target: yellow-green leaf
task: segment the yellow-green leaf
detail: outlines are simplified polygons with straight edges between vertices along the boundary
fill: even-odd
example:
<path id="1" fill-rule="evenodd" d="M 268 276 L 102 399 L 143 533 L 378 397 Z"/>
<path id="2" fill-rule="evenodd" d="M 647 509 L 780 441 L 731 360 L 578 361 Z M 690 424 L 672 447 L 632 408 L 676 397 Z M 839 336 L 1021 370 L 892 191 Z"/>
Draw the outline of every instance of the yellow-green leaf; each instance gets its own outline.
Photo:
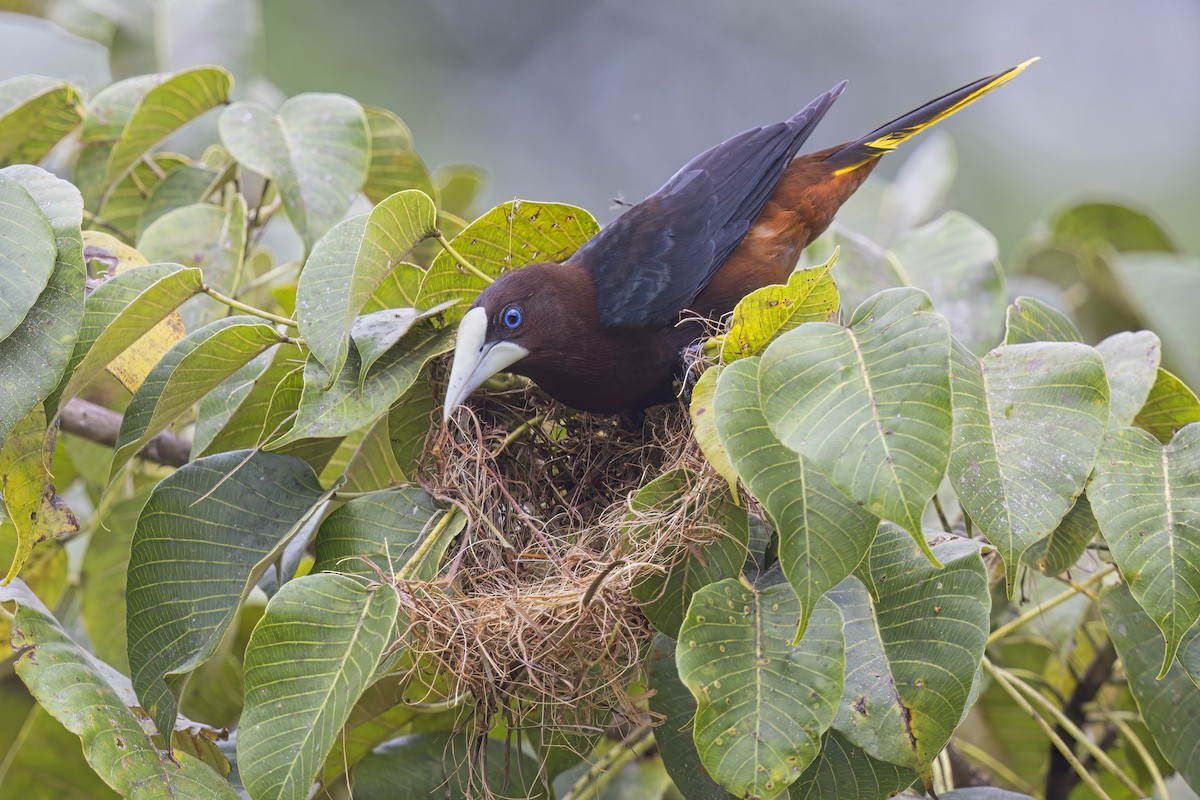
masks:
<path id="1" fill-rule="evenodd" d="M 476 270 L 493 279 L 509 270 L 537 262 L 562 262 L 599 231 L 599 226 L 588 212 L 578 207 L 562 204 L 515 200 L 495 207 L 469 225 L 451 241 L 452 248 Z M 418 308 L 428 308 L 452 299 L 460 300 L 460 304 L 447 312 L 447 320 L 453 322 L 461 318 L 477 295 L 487 286 L 488 282 L 465 269 L 444 251 L 436 257 L 421 286 Z"/>
<path id="2" fill-rule="evenodd" d="M 734 310 L 731 323 L 722 348 L 722 361 L 727 364 L 744 357 L 758 354 L 775 338 L 805 322 L 814 321 L 826 322 L 838 311 L 839 303 L 837 288 L 830 271 L 837 257 L 837 251 L 824 265 L 794 270 L 786 285 L 772 285 L 755 290 L 740 300 Z"/>

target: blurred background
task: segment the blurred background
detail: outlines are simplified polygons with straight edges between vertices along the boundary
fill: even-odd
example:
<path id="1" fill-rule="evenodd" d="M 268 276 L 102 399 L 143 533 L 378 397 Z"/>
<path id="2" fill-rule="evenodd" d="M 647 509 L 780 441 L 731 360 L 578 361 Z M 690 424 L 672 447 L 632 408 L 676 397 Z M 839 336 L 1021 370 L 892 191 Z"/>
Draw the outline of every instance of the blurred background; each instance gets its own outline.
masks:
<path id="1" fill-rule="evenodd" d="M 93 90 L 131 74 L 217 61 L 236 73 L 240 95 L 273 102 L 303 91 L 336 91 L 397 112 L 414 132 L 417 149 L 431 166 L 457 162 L 477 163 L 489 172 L 481 207 L 515 197 L 577 203 L 605 222 L 615 216 L 614 197 L 635 201 L 650 193 L 691 156 L 746 127 L 782 120 L 839 79 L 851 85 L 810 141 L 812 150 L 853 138 L 947 90 L 1038 55 L 1043 60 L 1009 85 L 942 126 L 956 146 L 960 170 L 949 203 L 976 218 L 1000 237 L 1002 261 L 1046 212 L 1085 198 L 1110 199 L 1151 210 L 1187 250 L 1200 253 L 1200 4 L 1193 0 L 1056 0 L 1019 4 L 907 0 L 903 3 L 849 3 L 839 0 L 728 2 L 724 0 L 597 0 L 587 3 L 537 0 L 0 0 L 0 77 L 33 72 L 68 78 Z M 887 159 L 879 172 L 890 175 L 902 159 Z"/>

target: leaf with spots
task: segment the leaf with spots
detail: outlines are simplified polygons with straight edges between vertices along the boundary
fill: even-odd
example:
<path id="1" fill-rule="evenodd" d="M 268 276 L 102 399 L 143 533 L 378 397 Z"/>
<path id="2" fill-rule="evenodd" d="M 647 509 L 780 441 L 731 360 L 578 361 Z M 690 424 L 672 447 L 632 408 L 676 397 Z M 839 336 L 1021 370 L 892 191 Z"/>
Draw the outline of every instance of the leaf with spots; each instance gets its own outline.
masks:
<path id="1" fill-rule="evenodd" d="M 1123 427 L 1106 435 L 1087 491 L 1092 510 L 1132 596 L 1161 630 L 1166 644 L 1159 678 L 1165 676 L 1183 637 L 1200 615 L 1200 424 L 1187 425 L 1165 446 L 1144 430 Z"/>
<path id="2" fill-rule="evenodd" d="M 918 289 L 904 288 L 880 291 L 855 311 L 848 327 L 827 323 L 808 323 L 782 336 L 766 349 L 759 364 L 759 385 L 765 422 L 779 442 L 804 457 L 807 463 L 823 473 L 834 487 L 865 507 L 870 513 L 902 525 L 931 559 L 922 530 L 921 515 L 945 473 L 951 444 L 950 337 L 947 321 L 933 309 L 928 296 Z"/>
<path id="3" fill-rule="evenodd" d="M 269 564 L 327 496 L 310 467 L 298 458 L 259 451 L 234 451 L 197 459 L 160 481 L 139 515 L 131 549 L 127 577 L 128 653 L 133 685 L 141 702 L 161 732 L 174 728 L 178 700 L 189 674 L 213 655 L 242 601 Z"/>
<path id="4" fill-rule="evenodd" d="M 778 336 L 808 321 L 828 321 L 839 309 L 838 291 L 830 271 L 837 257 L 837 251 L 824 265 L 796 269 L 789 278 L 787 284 L 766 286 L 752 292 L 741 299 L 734 309 L 728 331 L 723 338 L 721 353 L 722 361 L 727 364 L 744 357 L 756 355 Z"/>
<path id="5" fill-rule="evenodd" d="M 54 452 L 55 436 L 47 433 L 47 418 L 43 407 L 39 405 L 17 425 L 0 452 L 0 493 L 4 508 L 16 531 L 17 543 L 7 574 L 0 583 L 7 584 L 16 577 L 37 544 L 79 531 L 79 523 L 74 514 L 57 493 L 51 481 L 50 467 Z"/>
<path id="6" fill-rule="evenodd" d="M 455 251 L 486 277 L 493 279 L 510 270 L 536 262 L 561 262 L 570 256 L 599 231 L 599 226 L 586 210 L 566 204 L 514 200 L 497 206 L 470 224 L 450 242 Z M 449 322 L 457 322 L 489 282 L 466 270 L 448 252 L 442 252 L 434 260 L 421 285 L 418 307 L 429 308 L 451 299 L 460 299 L 459 305 L 449 310 L 446 315 Z"/>
<path id="7" fill-rule="evenodd" d="M 1074 342 L 1040 342 L 1001 346 L 979 360 L 956 342 L 952 363 L 955 432 L 948 473 L 964 509 L 998 549 L 1005 563 L 1008 593 L 1011 598 L 1021 557 L 1029 546 L 1054 531 L 1084 488 L 1109 420 L 1109 394 L 1104 362 L 1096 349 Z"/>
<path id="8" fill-rule="evenodd" d="M 723 786 L 741 798 L 773 798 L 784 792 L 819 754 L 822 736 L 832 722 L 841 692 L 845 664 L 841 614 L 829 600 L 820 600 L 803 639 L 796 645 L 790 644 L 799 621 L 800 603 L 790 586 L 782 582 L 763 588 L 751 587 L 733 578 L 703 587 L 695 595 L 680 631 L 676 659 L 680 678 L 697 700 L 693 737 L 704 768 Z"/>
<path id="9" fill-rule="evenodd" d="M 845 623 L 847 673 L 844 690 L 834 727 L 873 758 L 916 771 L 928 786 L 933 762 L 957 727 L 971 696 L 973 679 L 981 661 L 989 628 L 990 600 L 988 578 L 978 542 L 946 535 L 932 545 L 944 568 L 939 570 L 915 553 L 902 529 L 887 523 L 881 525 L 870 554 L 870 569 L 880 596 L 874 603 L 858 578 L 849 578 L 827 595 L 840 607 Z"/>
<path id="10" fill-rule="evenodd" d="M 19 582 L 0 590 L 0 601 L 15 600 L 19 606 L 13 621 L 13 646 L 25 650 L 15 663 L 15 670 L 42 707 L 80 739 L 85 759 L 100 778 L 122 796 L 137 797 L 146 794 L 146 786 L 154 786 L 154 796 L 168 799 L 204 797 L 216 800 L 236 800 L 238 794 L 223 777 L 194 757 L 184 752 L 159 750 L 110 678 L 121 678 L 111 668 L 101 664 L 70 638 L 61 625 L 28 589 Z"/>

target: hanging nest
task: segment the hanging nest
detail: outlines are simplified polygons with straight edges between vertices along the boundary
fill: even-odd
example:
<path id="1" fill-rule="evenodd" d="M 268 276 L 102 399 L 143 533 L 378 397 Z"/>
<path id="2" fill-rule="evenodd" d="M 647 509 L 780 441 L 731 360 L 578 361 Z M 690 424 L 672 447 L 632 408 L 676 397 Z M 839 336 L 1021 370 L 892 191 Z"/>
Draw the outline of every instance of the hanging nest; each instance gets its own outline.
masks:
<path id="1" fill-rule="evenodd" d="M 632 722 L 647 723 L 644 699 L 628 695 L 627 687 L 646 657 L 654 632 L 634 597 L 633 587 L 649 573 L 669 571 L 684 545 L 697 550 L 725 531 L 688 510 L 711 507 L 710 501 L 729 490 L 707 463 L 694 440 L 686 408 L 678 403 L 651 409 L 635 420 L 574 412 L 555 403 L 533 386 L 519 384 L 509 391 L 476 395 L 450 424 L 431 433 L 422 466 L 423 484 L 433 496 L 460 508 L 468 523 L 448 557 L 445 577 L 434 583 L 406 582 L 397 586 L 411 624 L 405 646 L 419 660 L 452 679 L 452 695 L 469 693 L 476 710 L 476 732 L 486 731 L 494 714 L 504 714 L 510 727 L 527 726 L 567 737 L 603 730 L 615 713 Z M 684 469 L 692 476 L 684 493 L 670 508 L 634 510 L 630 501 L 640 488 L 669 470 Z"/>

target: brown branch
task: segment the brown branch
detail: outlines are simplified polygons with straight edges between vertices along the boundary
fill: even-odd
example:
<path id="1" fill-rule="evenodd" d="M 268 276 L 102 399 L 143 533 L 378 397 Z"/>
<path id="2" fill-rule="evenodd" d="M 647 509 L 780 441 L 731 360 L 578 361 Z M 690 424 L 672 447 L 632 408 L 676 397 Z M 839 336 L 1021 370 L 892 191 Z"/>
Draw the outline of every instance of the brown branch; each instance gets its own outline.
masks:
<path id="1" fill-rule="evenodd" d="M 1063 709 L 1064 714 L 1078 726 L 1082 727 L 1086 718 L 1084 706 L 1092 701 L 1111 676 L 1117 657 L 1114 645 L 1109 640 L 1097 653 L 1077 683 L 1074 691 Z M 1065 800 L 1080 779 L 1059 751 L 1052 747 L 1046 782 L 1045 800 Z M 1069 734 L 1059 725 L 1055 731 L 1066 741 Z M 1101 746 L 1106 749 L 1113 743 L 1109 741 Z"/>
<path id="2" fill-rule="evenodd" d="M 118 438 L 122 415 L 112 410 L 79 398 L 72 398 L 60 413 L 61 430 L 102 445 L 115 446 Z M 164 431 L 156 436 L 140 450 L 138 457 L 166 466 L 179 467 L 188 463 L 192 444 L 190 440 L 169 432 Z"/>

